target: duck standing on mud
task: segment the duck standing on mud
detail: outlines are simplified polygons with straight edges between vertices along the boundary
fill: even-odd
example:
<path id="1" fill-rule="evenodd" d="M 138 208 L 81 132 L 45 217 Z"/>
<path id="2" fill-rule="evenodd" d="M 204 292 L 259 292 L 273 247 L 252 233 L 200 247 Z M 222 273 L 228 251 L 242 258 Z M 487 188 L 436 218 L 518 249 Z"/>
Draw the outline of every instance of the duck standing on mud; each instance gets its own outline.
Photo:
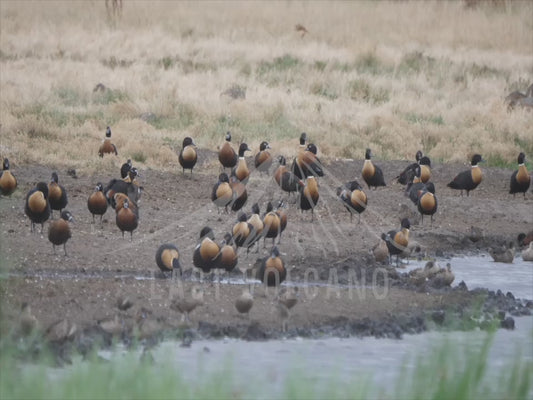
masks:
<path id="1" fill-rule="evenodd" d="M 525 165 L 525 155 L 522 151 L 518 157 L 518 169 L 512 173 L 510 184 L 510 189 L 509 193 L 514 197 L 516 193 L 523 193 L 525 199 L 525 195 L 530 186 L 531 178 L 529 174 Z"/>
<path id="2" fill-rule="evenodd" d="M 0 194 L 3 196 L 10 196 L 15 190 L 17 186 L 17 181 L 14 175 L 9 171 L 10 166 L 8 158 L 4 158 L 3 163 L 3 169 L 0 173 Z"/>
<path id="3" fill-rule="evenodd" d="M 408 247 L 409 239 L 409 235 L 410 223 L 409 219 L 405 218 L 401 221 L 401 230 L 392 230 L 388 232 L 382 234 L 382 238 L 386 243 L 390 256 L 396 255 L 396 265 L 398 268 L 399 262 L 399 255 Z"/>
<path id="4" fill-rule="evenodd" d="M 472 169 L 460 172 L 447 186 L 456 190 L 460 190 L 461 196 L 463 195 L 463 190 L 466 190 L 467 196 L 468 198 L 470 190 L 473 190 L 481 183 L 483 176 L 482 172 L 478 164 L 479 163 L 484 161 L 481 155 L 475 153 L 471 160 L 471 168 Z"/>

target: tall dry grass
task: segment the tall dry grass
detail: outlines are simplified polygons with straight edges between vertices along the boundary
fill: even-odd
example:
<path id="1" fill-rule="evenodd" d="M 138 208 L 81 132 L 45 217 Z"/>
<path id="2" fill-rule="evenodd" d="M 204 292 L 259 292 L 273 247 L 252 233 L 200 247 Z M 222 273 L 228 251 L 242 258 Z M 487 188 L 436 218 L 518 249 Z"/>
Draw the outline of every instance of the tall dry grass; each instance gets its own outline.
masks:
<path id="1" fill-rule="evenodd" d="M 182 138 L 191 134 L 199 146 L 215 150 L 229 129 L 237 140 L 245 140 L 256 149 L 264 138 L 273 144 L 274 151 L 289 155 L 301 131 L 306 131 L 321 150 L 321 156 L 362 158 L 365 147 L 371 147 L 377 158 L 412 158 L 419 147 L 436 160 L 464 161 L 471 152 L 479 152 L 495 164 L 514 164 L 519 149 L 533 158 L 533 113 L 523 110 L 507 111 L 504 98 L 511 90 L 524 89 L 533 81 L 533 3 L 526 1 L 482 3 L 472 8 L 461 1 L 353 2 L 244 2 L 125 1 L 122 18 L 109 19 L 103 0 L 78 2 L 62 1 L 0 1 L 0 153 L 17 163 L 42 162 L 91 170 L 99 166 L 97 150 L 107 125 L 111 125 L 120 156 L 115 165 L 130 157 L 151 168 L 175 168 Z M 235 98 L 223 93 L 236 85 L 245 92 L 245 98 Z M 298 22 L 310 31 L 303 37 L 294 29 Z M 105 92 L 92 92 L 96 84 L 101 82 L 109 89 Z"/>

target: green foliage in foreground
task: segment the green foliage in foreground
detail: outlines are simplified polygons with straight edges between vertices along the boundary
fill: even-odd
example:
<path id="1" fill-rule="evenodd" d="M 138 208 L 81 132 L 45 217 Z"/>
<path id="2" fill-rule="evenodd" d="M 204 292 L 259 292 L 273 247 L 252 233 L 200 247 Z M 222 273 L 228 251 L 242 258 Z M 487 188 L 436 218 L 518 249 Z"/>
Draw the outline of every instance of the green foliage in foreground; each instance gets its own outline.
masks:
<path id="1" fill-rule="evenodd" d="M 199 372 L 194 382 L 187 381 L 179 371 L 188 366 L 162 361 L 153 363 L 140 360 L 138 352 L 130 352 L 125 355 L 115 354 L 109 362 L 100 360 L 96 355 L 85 361 L 77 357 L 72 365 L 61 369 L 51 368 L 43 361 L 31 365 L 25 364 L 14 358 L 14 352 L 2 346 L 0 382 L 0 395 L 1 399 L 24 398 L 112 399 L 217 398 L 287 398 L 291 399 L 310 398 L 356 398 L 463 399 L 489 398 L 526 399 L 533 391 L 533 361 L 521 359 L 517 348 L 517 356 L 508 363 L 498 367 L 496 378 L 487 378 L 488 355 L 492 342 L 492 336 L 487 334 L 487 338 L 480 346 L 449 342 L 441 343 L 414 360 L 414 368 L 402 370 L 393 391 L 384 389 L 379 380 L 373 381 L 367 376 L 354 376 L 350 383 L 342 382 L 335 371 L 327 370 L 329 378 L 317 379 L 312 377 L 304 365 L 294 367 L 286 377 L 273 372 L 259 373 L 262 367 L 258 365 L 257 382 L 238 380 L 241 371 L 230 363 L 220 365 L 216 372 Z M 276 383 L 268 380 L 277 375 Z M 409 359 L 403 365 L 410 365 Z"/>

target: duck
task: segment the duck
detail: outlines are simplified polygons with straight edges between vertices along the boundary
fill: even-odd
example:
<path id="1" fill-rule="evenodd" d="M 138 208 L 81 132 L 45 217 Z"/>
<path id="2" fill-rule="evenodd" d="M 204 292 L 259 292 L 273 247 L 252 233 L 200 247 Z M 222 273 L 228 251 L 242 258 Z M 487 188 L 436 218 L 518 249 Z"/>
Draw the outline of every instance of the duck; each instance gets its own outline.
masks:
<path id="1" fill-rule="evenodd" d="M 133 232 L 138 226 L 138 214 L 130 205 L 128 198 L 126 198 L 123 203 L 123 207 L 116 213 L 116 221 L 117 227 L 121 230 L 123 239 L 124 237 L 124 231 L 130 232 L 130 242 L 132 239 Z"/>
<path id="2" fill-rule="evenodd" d="M 102 223 L 103 216 L 106 212 L 108 207 L 108 203 L 103 191 L 103 186 L 101 182 L 98 182 L 93 192 L 89 196 L 87 203 L 88 208 L 93 218 L 93 224 L 95 221 L 95 215 L 100 215 L 100 223 Z"/>
<path id="3" fill-rule="evenodd" d="M 232 237 L 234 242 L 237 247 L 245 247 L 249 251 L 250 247 L 252 247 L 259 238 L 252 224 L 248 222 L 248 217 L 244 212 L 239 213 L 237 222 L 234 225 L 232 229 Z"/>
<path id="4" fill-rule="evenodd" d="M 298 287 L 294 287 L 293 289 L 285 288 L 281 288 L 276 298 L 276 308 L 278 312 L 278 316 L 281 320 L 282 326 L 282 332 L 286 332 L 288 328 L 288 323 L 290 319 L 291 315 L 291 311 L 294 306 L 298 303 Z"/>
<path id="5" fill-rule="evenodd" d="M 122 335 L 124 331 L 124 323 L 119 317 L 117 313 L 112 317 L 97 320 L 97 327 L 107 335 L 112 337 L 117 336 L 117 337 Z"/>
<path id="6" fill-rule="evenodd" d="M 514 243 L 510 242 L 508 246 L 504 246 L 501 248 L 489 248 L 488 252 L 495 262 L 503 263 L 507 263 L 509 264 L 513 263 L 514 257 Z"/>
<path id="7" fill-rule="evenodd" d="M 231 133 L 228 131 L 226 134 L 224 143 L 220 149 L 218 154 L 219 160 L 223 168 L 223 169 L 228 168 L 233 169 L 237 164 L 238 158 L 237 154 L 231 145 Z"/>
<path id="8" fill-rule="evenodd" d="M 153 313 L 152 310 L 142 307 L 136 312 L 135 319 L 133 330 L 134 335 L 137 340 L 146 340 L 151 341 L 155 338 L 160 334 L 162 329 L 162 325 L 158 319 L 152 316 Z"/>
<path id="9" fill-rule="evenodd" d="M 279 156 L 278 159 L 279 165 L 274 174 L 274 178 L 277 183 L 281 189 L 289 194 L 294 193 L 298 191 L 299 186 L 303 185 L 302 181 L 290 170 L 286 167 L 286 160 L 284 156 Z"/>
<path id="10" fill-rule="evenodd" d="M 25 201 L 25 214 L 30 218 L 31 224 L 31 232 L 34 232 L 34 227 L 37 223 L 41 224 L 41 232 L 42 234 L 44 223 L 49 219 L 51 212 L 50 205 L 48 201 L 48 185 L 44 182 L 39 182 L 36 186 L 27 193 Z"/>
<path id="11" fill-rule="evenodd" d="M 140 175 L 138 169 L 135 167 L 131 167 L 128 172 L 126 176 L 122 180 L 127 183 L 132 183 L 137 185 L 138 184 L 137 179 Z"/>
<path id="12" fill-rule="evenodd" d="M 421 171 L 419 179 L 420 182 L 424 183 L 428 182 L 431 177 L 431 162 L 429 158 L 430 157 L 424 156 L 420 158 L 419 163 Z"/>
<path id="13" fill-rule="evenodd" d="M 182 313 L 182 322 L 190 323 L 190 313 L 200 306 L 204 305 L 204 291 L 196 287 L 191 287 L 190 293 L 181 295 L 177 298 L 172 300 L 170 304 L 170 308 L 175 311 Z"/>
<path id="14" fill-rule="evenodd" d="M 140 200 L 142 193 L 142 187 L 134 182 L 127 182 L 121 179 L 112 178 L 108 183 L 104 189 L 104 194 L 109 204 L 113 206 L 113 200 L 116 193 L 122 193 L 128 196 L 129 199 L 136 203 Z M 135 169 L 137 168 L 133 167 L 129 174 L 137 174 Z"/>
<path id="15" fill-rule="evenodd" d="M 176 274 L 182 275 L 182 271 L 179 259 L 180 258 L 180 254 L 177 246 L 171 243 L 167 243 L 160 245 L 156 252 L 155 256 L 157 265 L 163 274 L 170 272 L 173 277 L 175 273 Z"/>
<path id="16" fill-rule="evenodd" d="M 260 143 L 259 151 L 256 155 L 254 160 L 255 162 L 255 168 L 261 173 L 265 172 L 267 175 L 271 165 L 272 167 L 273 160 L 272 156 L 268 150 L 271 148 L 268 142 L 264 141 Z"/>
<path id="17" fill-rule="evenodd" d="M 533 261 L 533 242 L 530 242 L 528 248 L 523 250 L 522 250 L 521 254 L 523 261 Z"/>
<path id="18" fill-rule="evenodd" d="M 280 215 L 274 211 L 272 203 L 268 201 L 265 214 L 263 217 L 263 222 L 264 228 L 263 232 L 264 240 L 264 248 L 265 244 L 266 238 L 272 238 L 272 243 L 274 246 L 275 238 L 281 235 L 281 220 Z"/>
<path id="19" fill-rule="evenodd" d="M 303 152 L 300 152 L 295 160 L 296 166 L 293 171 L 301 180 L 308 176 L 312 175 L 318 177 L 324 176 L 322 164 L 318 157 L 316 156 L 318 150 L 315 144 L 309 143 Z M 301 172 L 301 177 L 294 171 Z"/>
<path id="20" fill-rule="evenodd" d="M 336 189 L 336 193 L 338 197 L 343 203 L 350 215 L 350 222 L 354 221 L 353 220 L 353 214 L 356 213 L 358 214 L 358 223 L 360 223 L 360 219 L 361 213 L 365 211 L 367 206 L 368 202 L 367 196 L 363 189 L 363 188 L 357 180 L 355 180 L 346 183 Z"/>
<path id="21" fill-rule="evenodd" d="M 395 179 L 397 179 L 398 183 L 405 185 L 413 181 L 414 177 L 415 169 L 419 164 L 420 159 L 423 157 L 423 152 L 420 150 L 418 150 L 415 155 L 415 158 L 416 162 L 408 165 Z"/>
<path id="22" fill-rule="evenodd" d="M 236 167 L 231 170 L 231 175 L 236 177 L 238 180 L 244 184 L 248 183 L 250 172 L 244 154 L 247 151 L 251 151 L 246 143 L 241 143 L 239 147 L 238 156 L 238 162 Z"/>
<path id="23" fill-rule="evenodd" d="M 238 262 L 238 257 L 233 240 L 232 235 L 227 231 L 224 236 L 223 240 L 220 245 L 220 253 L 219 268 L 223 269 L 228 272 L 230 272 L 237 266 Z"/>
<path id="24" fill-rule="evenodd" d="M 107 126 L 105 136 L 105 138 L 99 148 L 98 155 L 103 158 L 104 154 L 113 154 L 118 155 L 117 149 L 115 145 L 111 142 L 111 130 L 109 126 Z"/>
<path id="25" fill-rule="evenodd" d="M 389 260 L 389 256 L 390 258 L 388 247 L 386 241 L 381 238 L 378 241 L 371 250 L 374 257 L 375 261 L 380 263 L 384 261 Z"/>
<path id="26" fill-rule="evenodd" d="M 414 170 L 414 176 L 412 181 L 406 185 L 406 188 L 404 193 L 413 203 L 413 204 L 417 205 L 419 192 L 428 189 L 425 183 L 421 182 L 421 169 L 420 165 L 417 165 Z"/>
<path id="27" fill-rule="evenodd" d="M 53 172 L 52 175 L 51 180 L 48 186 L 48 200 L 50 204 L 52 217 L 53 219 L 53 211 L 56 210 L 60 212 L 66 207 L 68 203 L 68 199 L 66 190 L 63 186 L 59 184 L 59 180 L 57 172 Z"/>
<path id="28" fill-rule="evenodd" d="M 401 221 L 401 226 L 400 230 L 392 230 L 386 233 L 387 234 L 383 233 L 381 237 L 386 243 L 389 253 L 390 257 L 396 254 L 396 266 L 400 265 L 398 257 L 408 246 L 409 240 L 409 236 L 410 222 L 408 218 L 403 218 Z"/>
<path id="29" fill-rule="evenodd" d="M 129 204 L 129 208 L 139 217 L 139 210 L 137 204 L 132 200 L 125 194 L 120 192 L 114 194 L 111 204 L 112 208 L 116 210 L 114 211 L 117 213 L 124 207 L 124 203 L 126 199 L 127 200 Z"/>
<path id="30" fill-rule="evenodd" d="M 318 184 L 314 175 L 307 176 L 307 178 L 303 187 L 300 185 L 300 193 L 298 205 L 302 212 L 307 210 L 311 210 L 312 218 L 312 222 L 314 219 L 314 209 L 319 199 Z"/>
<path id="31" fill-rule="evenodd" d="M 435 275 L 433 279 L 433 285 L 434 287 L 438 287 L 451 286 L 455 278 L 455 276 L 451 268 L 451 264 L 447 263 L 445 268 L 441 268 Z"/>
<path id="32" fill-rule="evenodd" d="M 531 178 L 529 174 L 525 165 L 525 154 L 522 152 L 520 152 L 517 159 L 518 163 L 518 170 L 514 171 L 511 176 L 510 183 L 510 189 L 509 193 L 514 197 L 516 193 L 523 193 L 524 199 L 526 193 L 530 186 Z"/>
<path id="33" fill-rule="evenodd" d="M 481 169 L 477 164 L 484 161 L 480 154 L 473 154 L 471 161 L 471 168 L 472 169 L 460 172 L 447 186 L 456 190 L 460 190 L 461 196 L 463 195 L 463 190 L 466 190 L 467 196 L 468 198 L 470 190 L 473 190 L 481 183 L 483 176 Z"/>
<path id="34" fill-rule="evenodd" d="M 0 172 L 0 194 L 3 196 L 10 196 L 16 190 L 17 186 L 17 180 L 10 170 L 10 164 L 8 158 L 3 158 L 3 168 Z"/>
<path id="35" fill-rule="evenodd" d="M 382 170 L 379 166 L 373 164 L 371 160 L 372 154 L 371 149 L 367 148 L 365 152 L 365 159 L 362 170 L 362 175 L 363 179 L 366 183 L 369 189 L 372 187 L 376 188 L 380 186 L 386 186 Z"/>
<path id="36" fill-rule="evenodd" d="M 54 255 L 56 253 L 55 246 L 63 245 L 64 249 L 65 256 L 67 256 L 66 246 L 66 242 L 70 239 L 72 235 L 69 223 L 73 220 L 72 214 L 68 210 L 63 210 L 59 219 L 51 222 L 49 226 L 48 237 L 49 241 L 53 244 Z"/>
<path id="37" fill-rule="evenodd" d="M 33 314 L 31 310 L 31 305 L 24 301 L 21 305 L 21 309 L 18 320 L 18 332 L 23 336 L 27 336 L 31 334 L 39 329 L 40 325 L 37 319 Z"/>
<path id="38" fill-rule="evenodd" d="M 213 268 L 217 268 L 219 264 L 221 256 L 220 247 L 215 241 L 214 231 L 208 226 L 204 226 L 200 232 L 200 236 L 196 246 L 193 252 L 193 265 L 205 273 L 209 273 Z"/>
<path id="39" fill-rule="evenodd" d="M 234 201 L 235 197 L 235 193 L 232 189 L 229 182 L 229 176 L 224 172 L 219 175 L 218 180 L 213 186 L 211 198 L 212 202 L 216 205 L 218 210 L 222 207 L 224 207 L 226 212 L 228 212 L 227 207 Z"/>
<path id="40" fill-rule="evenodd" d="M 299 139 L 299 145 L 297 151 L 296 157 L 293 161 L 291 168 L 291 172 L 299 179 L 305 179 L 306 175 L 304 174 L 303 169 L 301 165 L 299 165 L 299 160 L 303 155 L 307 147 L 308 138 L 306 133 L 302 132 Z"/>
<path id="41" fill-rule="evenodd" d="M 270 255 L 264 258 L 263 259 L 257 273 L 257 278 L 264 284 L 270 287 L 279 286 L 286 278 L 287 272 L 285 267 L 284 262 L 280 256 L 279 250 L 277 246 L 273 246 Z"/>
<path id="42" fill-rule="evenodd" d="M 435 188 L 433 182 L 428 182 L 425 189 L 419 192 L 418 193 L 417 204 L 417 208 L 421 216 L 421 221 L 423 225 L 423 221 L 424 215 L 430 215 L 431 226 L 433 222 L 433 216 L 437 211 L 438 203 L 437 198 L 435 194 Z"/>
<path id="43" fill-rule="evenodd" d="M 236 212 L 243 208 L 247 201 L 248 197 L 247 189 L 245 184 L 238 180 L 236 176 L 230 176 L 230 181 L 229 183 L 232 190 L 234 198 L 230 203 L 230 207 L 232 211 Z"/>
<path id="44" fill-rule="evenodd" d="M 122 165 L 120 171 L 122 180 L 123 179 L 125 179 L 128 175 L 129 172 L 132 167 L 132 163 L 131 159 L 127 159 L 127 161 L 123 164 Z"/>
<path id="45" fill-rule="evenodd" d="M 55 322 L 48 326 L 45 332 L 45 339 L 49 342 L 59 344 L 69 341 L 74 338 L 78 331 L 78 328 L 76 324 L 67 318 L 64 318 L 60 320 Z"/>
<path id="46" fill-rule="evenodd" d="M 277 206 L 274 210 L 274 211 L 278 216 L 280 220 L 280 226 L 278 238 L 278 245 L 281 241 L 281 236 L 283 232 L 286 228 L 288 220 L 288 216 L 286 212 L 284 211 L 285 205 L 284 201 L 280 199 Z M 269 207 L 267 203 L 267 212 L 269 211 Z M 270 206 L 272 206 L 273 205 L 269 202 Z"/>
<path id="47" fill-rule="evenodd" d="M 185 169 L 189 169 L 192 177 L 192 172 L 195 165 L 196 165 L 198 156 L 197 157 L 196 145 L 191 137 L 186 137 L 183 139 L 182 148 L 178 157 L 180 165 L 182 166 L 182 173 L 185 174 Z"/>
<path id="48" fill-rule="evenodd" d="M 248 288 L 247 288 L 245 289 L 244 289 L 241 295 L 236 299 L 235 303 L 235 307 L 239 314 L 246 314 L 246 317 L 249 318 L 249 313 L 252 307 L 253 307 L 253 303 L 254 301 L 253 296 Z"/>
<path id="49" fill-rule="evenodd" d="M 128 296 L 119 296 L 117 299 L 116 305 L 120 312 L 121 311 L 126 311 L 132 307 L 133 307 L 134 304 Z"/>
<path id="50" fill-rule="evenodd" d="M 533 229 L 531 232 L 530 230 L 527 234 L 522 232 L 517 235 L 517 242 L 520 247 L 526 247 L 530 244 L 529 243 L 533 242 Z"/>
<path id="51" fill-rule="evenodd" d="M 260 238 L 263 237 L 264 229 L 265 227 L 263 219 L 260 216 L 260 209 L 258 203 L 254 203 L 252 206 L 251 213 L 247 221 L 253 228 L 253 234 L 257 239 L 254 241 L 258 243 Z M 259 248 L 259 243 L 257 247 Z"/>

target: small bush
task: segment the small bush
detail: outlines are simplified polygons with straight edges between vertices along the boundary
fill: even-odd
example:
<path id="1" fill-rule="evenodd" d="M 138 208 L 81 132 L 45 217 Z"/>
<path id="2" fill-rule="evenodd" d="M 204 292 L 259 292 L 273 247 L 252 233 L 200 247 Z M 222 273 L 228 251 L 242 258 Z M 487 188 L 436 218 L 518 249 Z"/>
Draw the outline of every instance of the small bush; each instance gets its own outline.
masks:
<path id="1" fill-rule="evenodd" d="M 430 124 L 439 126 L 444 125 L 444 120 L 442 116 L 440 115 L 423 114 L 413 113 L 407 113 L 405 116 L 405 120 L 413 124 L 424 123 L 430 123 Z"/>
<path id="2" fill-rule="evenodd" d="M 157 129 L 181 130 L 188 127 L 193 124 L 197 117 L 197 113 L 192 106 L 186 105 L 188 104 L 179 103 L 167 114 L 171 114 L 169 116 L 159 115 L 154 115 L 154 117 L 146 121 Z"/>
<path id="3" fill-rule="evenodd" d="M 497 69 L 483 65 L 479 65 L 475 63 L 473 63 L 467 67 L 467 72 L 475 78 L 485 78 L 496 77 L 501 76 L 501 72 Z"/>
<path id="4" fill-rule="evenodd" d="M 111 103 L 120 102 L 124 102 L 129 101 L 129 96 L 127 93 L 120 90 L 115 90 L 107 88 L 102 92 L 97 92 L 93 93 L 93 103 L 98 104 L 106 105 Z"/>
<path id="5" fill-rule="evenodd" d="M 71 87 L 62 86 L 54 89 L 53 92 L 59 99 L 63 105 L 71 107 L 82 106 L 87 106 L 88 102 L 86 95 L 78 90 Z"/>
<path id="6" fill-rule="evenodd" d="M 411 73 L 417 74 L 425 70 L 429 71 L 433 69 L 436 63 L 436 59 L 432 57 L 424 55 L 423 52 L 416 51 L 407 54 L 403 56 L 398 66 L 397 71 L 400 73 L 410 74 Z"/>
<path id="7" fill-rule="evenodd" d="M 375 89 L 371 87 L 367 80 L 363 79 L 359 79 L 348 82 L 348 93 L 349 97 L 353 100 L 363 101 L 375 105 L 383 103 L 389 101 L 389 91 L 384 88 L 377 88 Z"/>
<path id="8" fill-rule="evenodd" d="M 271 71 L 278 71 L 276 72 L 285 71 L 294 68 L 302 64 L 302 63 L 299 59 L 288 54 L 286 54 L 281 57 L 276 57 L 272 62 L 265 61 L 261 61 L 257 69 L 257 74 L 262 75 Z"/>
<path id="9" fill-rule="evenodd" d="M 324 71 L 328 63 L 326 62 L 328 61 L 315 61 L 314 65 L 314 69 L 315 69 L 322 72 Z"/>
<path id="10" fill-rule="evenodd" d="M 114 56 L 109 57 L 111 58 L 101 60 L 102 65 L 109 68 L 113 70 L 116 68 L 126 68 L 132 65 L 135 62 L 132 60 L 118 59 Z"/>
<path id="11" fill-rule="evenodd" d="M 134 152 L 131 157 L 135 162 L 143 163 L 146 161 L 147 157 L 142 151 L 136 151 L 138 152 Z"/>
<path id="12" fill-rule="evenodd" d="M 167 70 L 173 67 L 175 63 L 175 61 L 173 58 L 166 56 L 168 57 L 163 57 L 163 58 L 159 60 L 158 64 L 162 66 L 165 69 L 163 70 Z"/>
<path id="13" fill-rule="evenodd" d="M 326 84 L 320 82 L 316 82 L 311 85 L 310 91 L 312 94 L 320 96 L 325 97 L 331 100 L 335 100 L 338 96 L 333 89 Z"/>
<path id="14" fill-rule="evenodd" d="M 368 73 L 373 75 L 377 75 L 386 71 L 387 69 L 381 60 L 377 56 L 374 52 L 367 52 L 357 57 L 355 63 L 355 67 L 358 73 Z"/>
<path id="15" fill-rule="evenodd" d="M 241 86 L 237 84 L 234 84 L 220 94 L 222 95 L 226 95 L 234 99 L 245 99 L 246 97 L 246 87 Z"/>
<path id="16" fill-rule="evenodd" d="M 248 63 L 244 63 L 238 72 L 242 75 L 246 77 L 250 77 L 252 72 L 252 68 L 250 64 Z"/>

